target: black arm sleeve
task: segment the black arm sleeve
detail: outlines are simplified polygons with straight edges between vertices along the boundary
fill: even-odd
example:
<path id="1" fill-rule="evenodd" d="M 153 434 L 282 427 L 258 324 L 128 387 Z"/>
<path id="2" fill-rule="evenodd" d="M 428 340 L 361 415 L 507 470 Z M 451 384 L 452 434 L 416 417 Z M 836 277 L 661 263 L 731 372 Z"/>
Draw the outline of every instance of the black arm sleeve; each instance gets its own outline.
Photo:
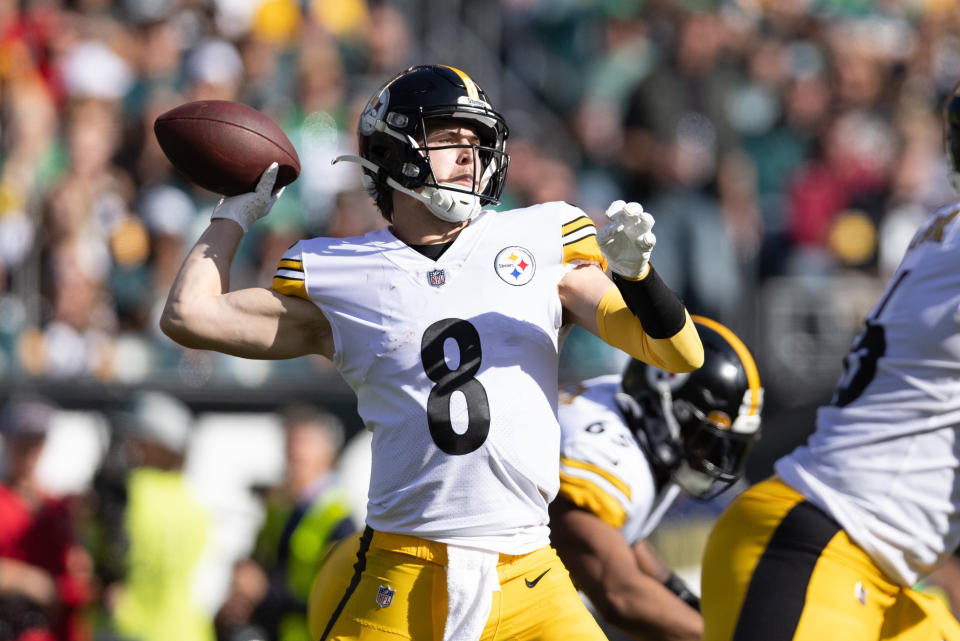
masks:
<path id="1" fill-rule="evenodd" d="M 686 320 L 684 305 L 677 295 L 671 290 L 650 264 L 647 276 L 638 281 L 631 281 L 613 272 L 613 280 L 622 295 L 627 306 L 634 315 L 639 319 L 646 334 L 655 339 L 663 339 L 672 337 L 684 327 Z"/>

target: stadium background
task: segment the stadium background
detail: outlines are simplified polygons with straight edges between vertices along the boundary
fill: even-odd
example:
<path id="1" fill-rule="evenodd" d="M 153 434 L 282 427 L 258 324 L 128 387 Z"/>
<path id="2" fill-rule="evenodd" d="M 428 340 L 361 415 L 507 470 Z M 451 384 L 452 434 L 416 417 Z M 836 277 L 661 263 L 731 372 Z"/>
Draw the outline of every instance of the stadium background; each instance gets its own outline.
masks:
<path id="1" fill-rule="evenodd" d="M 222 592 L 225 563 L 246 552 L 259 518 L 249 485 L 275 482 L 283 471 L 277 408 L 301 399 L 340 414 L 351 436 L 360 429 L 350 391 L 326 361 L 311 358 L 262 363 L 180 348 L 159 333 L 156 320 L 179 261 L 205 225 L 216 196 L 187 185 L 171 170 L 151 134 L 153 117 L 178 103 L 201 98 L 237 99 L 267 112 L 285 129 L 300 153 L 304 173 L 243 242 L 233 273 L 233 285 L 267 284 L 282 250 L 306 235 L 354 236 L 382 224 L 351 166 L 330 167 L 329 158 L 353 150 L 355 115 L 376 87 L 408 63 L 439 62 L 463 68 L 486 90 L 511 127 L 511 164 L 503 208 L 556 199 L 578 204 L 596 219 L 614 198 L 638 199 L 657 218 L 654 264 L 695 313 L 711 316 L 737 331 L 755 354 L 766 391 L 763 435 L 747 472 L 751 482 L 768 475 L 773 461 L 812 431 L 815 406 L 828 399 L 851 339 L 926 211 L 953 198 L 942 154 L 939 105 L 960 77 L 960 9 L 950 0 L 877 1 L 859 0 L 407 0 L 0 0 L 0 401 L 27 389 L 47 394 L 62 407 L 40 469 L 53 493 L 85 493 L 112 429 L 109 417 L 135 389 L 162 389 L 188 402 L 198 417 L 187 469 L 218 517 L 219 554 L 206 578 L 211 609 Z M 573 332 L 563 351 L 563 380 L 621 371 L 624 357 L 582 333 Z M 683 505 L 660 542 L 670 558 L 690 563 L 710 522 Z"/>

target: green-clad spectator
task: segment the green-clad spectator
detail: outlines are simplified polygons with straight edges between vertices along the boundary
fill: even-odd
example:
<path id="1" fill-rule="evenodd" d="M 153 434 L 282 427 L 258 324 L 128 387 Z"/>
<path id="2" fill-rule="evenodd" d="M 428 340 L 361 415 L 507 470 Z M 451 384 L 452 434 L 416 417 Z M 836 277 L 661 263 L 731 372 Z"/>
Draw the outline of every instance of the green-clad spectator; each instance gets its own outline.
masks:
<path id="1" fill-rule="evenodd" d="M 285 436 L 286 468 L 284 482 L 268 495 L 264 523 L 258 536 L 253 556 L 258 565 L 265 570 L 268 580 L 264 594 L 248 594 L 258 582 L 250 580 L 251 562 L 238 563 L 233 588 L 218 618 L 222 637 L 236 638 L 244 623 L 251 623 L 271 641 L 309 641 L 306 617 L 306 605 L 312 583 L 321 560 L 334 543 L 357 529 L 351 517 L 350 500 L 332 471 L 344 437 L 343 426 L 336 417 L 309 406 L 299 405 L 287 408 L 282 414 Z M 241 622 L 242 603 L 250 603 L 258 597 L 262 598 L 247 622 Z"/>

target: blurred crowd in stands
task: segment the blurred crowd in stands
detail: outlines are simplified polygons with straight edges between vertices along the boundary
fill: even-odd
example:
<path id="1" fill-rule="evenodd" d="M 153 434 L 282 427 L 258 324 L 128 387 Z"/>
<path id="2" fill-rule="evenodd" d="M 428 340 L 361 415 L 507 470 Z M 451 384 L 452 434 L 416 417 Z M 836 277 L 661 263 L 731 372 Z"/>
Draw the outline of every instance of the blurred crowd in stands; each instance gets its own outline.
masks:
<path id="1" fill-rule="evenodd" d="M 439 62 L 463 68 L 486 90 L 511 127 L 511 162 L 503 209 L 560 199 L 580 206 L 599 221 L 613 199 L 637 200 L 656 216 L 654 264 L 692 311 L 718 319 L 748 339 L 766 377 L 772 348 L 808 383 L 823 383 L 795 358 L 820 346 L 837 372 L 850 333 L 831 343 L 828 334 L 791 334 L 782 313 L 804 302 L 822 330 L 825 288 L 841 292 L 843 329 L 853 333 L 927 210 L 953 199 L 944 164 L 939 106 L 960 76 L 960 4 L 946 0 L 0 0 L 0 385 L 6 393 L 40 379 L 199 391 L 210 385 L 274 386 L 281 397 L 292 379 L 312 385 L 332 370 L 320 359 L 265 363 L 182 349 L 158 333 L 157 317 L 179 261 L 205 225 L 218 196 L 187 184 L 168 164 L 151 131 L 155 116 L 181 103 L 201 99 L 236 99 L 266 112 L 282 126 L 301 155 L 302 175 L 245 238 L 232 275 L 234 285 L 267 284 L 284 249 L 308 235 L 353 236 L 385 224 L 359 183 L 357 168 L 329 161 L 355 149 L 355 117 L 379 84 L 409 64 Z M 50 409 L 43 400 L 25 401 L 2 420 L 5 484 L 0 487 L 0 621 L 15 611 L 19 628 L 0 626 L 0 639 L 107 639 L 301 639 L 303 621 L 287 614 L 301 612 L 308 581 L 300 575 L 330 543 L 303 533 L 341 534 L 349 514 L 325 475 L 344 438 L 333 417 L 293 408 L 285 414 L 289 474 L 281 486 L 264 491 L 263 531 L 235 567 L 221 604 L 166 602 L 167 595 L 186 595 L 192 565 L 208 539 L 209 520 L 181 478 L 187 420 L 174 398 L 143 395 L 113 422 L 112 437 L 88 496 L 52 499 L 30 481 Z M 566 380 L 619 370 L 624 357 L 575 332 L 564 347 Z M 168 627 L 142 628 L 146 610 L 166 608 Z M 47 636 L 21 637 L 29 629 L 46 629 Z"/>
<path id="2" fill-rule="evenodd" d="M 438 61 L 465 68 L 486 89 L 513 129 L 508 147 L 512 160 L 503 208 L 556 199 L 576 203 L 597 218 L 614 198 L 637 199 L 657 217 L 656 267 L 696 313 L 709 314 L 749 336 L 757 331 L 756 294 L 773 276 L 825 276 L 851 272 L 881 278 L 895 264 L 922 212 L 951 198 L 942 157 L 938 104 L 960 76 L 960 9 L 950 0 L 877 1 L 861 0 L 599 0 L 592 2 L 533 0 L 1 0 L 0 13 L 0 377 L 86 378 L 137 385 L 161 378 L 194 387 L 219 378 L 252 385 L 292 371 L 324 369 L 324 363 L 257 363 L 180 350 L 158 333 L 156 317 L 181 256 L 205 224 L 217 196 L 185 183 L 168 164 L 151 133 L 154 117 L 179 103 L 199 99 L 236 99 L 262 110 L 283 126 L 301 155 L 304 173 L 245 241 L 233 277 L 236 285 L 267 282 L 282 251 L 304 235 L 354 236 L 384 224 L 359 185 L 356 168 L 328 162 L 355 147 L 355 118 L 365 99 L 394 72 L 413 62 Z M 588 371 L 594 342 L 569 348 Z"/>

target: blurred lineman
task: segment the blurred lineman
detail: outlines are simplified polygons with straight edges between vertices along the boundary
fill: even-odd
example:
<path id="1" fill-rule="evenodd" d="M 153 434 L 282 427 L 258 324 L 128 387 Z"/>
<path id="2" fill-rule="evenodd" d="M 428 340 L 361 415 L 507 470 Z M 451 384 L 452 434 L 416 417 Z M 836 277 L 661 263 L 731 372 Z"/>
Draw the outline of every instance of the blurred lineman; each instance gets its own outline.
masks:
<path id="1" fill-rule="evenodd" d="M 547 505 L 557 492 L 560 436 L 556 418 L 558 354 L 564 324 L 576 323 L 637 358 L 676 372 L 699 368 L 703 353 L 695 328 L 682 304 L 649 266 L 653 218 L 637 204 L 618 201 L 607 211 L 611 222 L 598 235 L 591 220 L 578 208 L 555 201 L 504 214 L 480 208 L 498 201 L 507 174 L 506 124 L 477 85 L 462 71 L 441 65 L 410 67 L 385 84 L 366 105 L 359 122 L 359 155 L 339 158 L 361 164 L 366 185 L 391 226 L 353 239 L 314 238 L 297 243 L 283 256 L 272 287 L 229 291 L 229 265 L 246 228 L 271 209 L 276 165 L 266 170 L 255 192 L 222 200 L 212 222 L 187 258 L 169 296 L 161 323 L 165 332 L 183 345 L 253 358 L 285 358 L 314 353 L 329 357 L 358 396 L 358 412 L 372 433 L 372 468 L 366 524 L 348 586 L 326 601 L 312 604 L 324 623 L 314 639 L 395 638 L 471 640 L 496 634 L 515 639 L 600 639 L 603 635 L 580 599 L 549 542 Z M 551 569 L 532 590 L 523 582 Z M 603 272 L 608 263 L 615 274 L 613 283 Z"/>
<path id="2" fill-rule="evenodd" d="M 763 391 L 752 355 L 732 331 L 710 319 L 692 316 L 704 347 L 704 365 L 690 374 L 672 374 L 633 359 L 621 376 L 603 376 L 569 387 L 560 397 L 559 417 L 562 433 L 559 495 L 550 507 L 552 542 L 577 586 L 587 595 L 603 619 L 640 640 L 696 641 L 701 638 L 703 627 L 698 600 L 681 579 L 661 563 L 645 540 L 681 491 L 700 499 L 714 498 L 741 477 L 746 459 L 759 433 Z"/>
<path id="3" fill-rule="evenodd" d="M 816 430 L 807 443 L 775 463 L 775 476 L 741 494 L 721 516 L 707 543 L 702 581 L 706 641 L 793 640 L 960 639 L 960 627 L 941 603 L 910 588 L 948 559 L 960 542 L 960 289 L 960 202 L 938 209 L 920 226 L 899 266 L 853 344 L 831 403 L 819 409 Z M 960 187 L 960 98 L 955 89 L 946 106 L 947 147 L 954 188 Z"/>

